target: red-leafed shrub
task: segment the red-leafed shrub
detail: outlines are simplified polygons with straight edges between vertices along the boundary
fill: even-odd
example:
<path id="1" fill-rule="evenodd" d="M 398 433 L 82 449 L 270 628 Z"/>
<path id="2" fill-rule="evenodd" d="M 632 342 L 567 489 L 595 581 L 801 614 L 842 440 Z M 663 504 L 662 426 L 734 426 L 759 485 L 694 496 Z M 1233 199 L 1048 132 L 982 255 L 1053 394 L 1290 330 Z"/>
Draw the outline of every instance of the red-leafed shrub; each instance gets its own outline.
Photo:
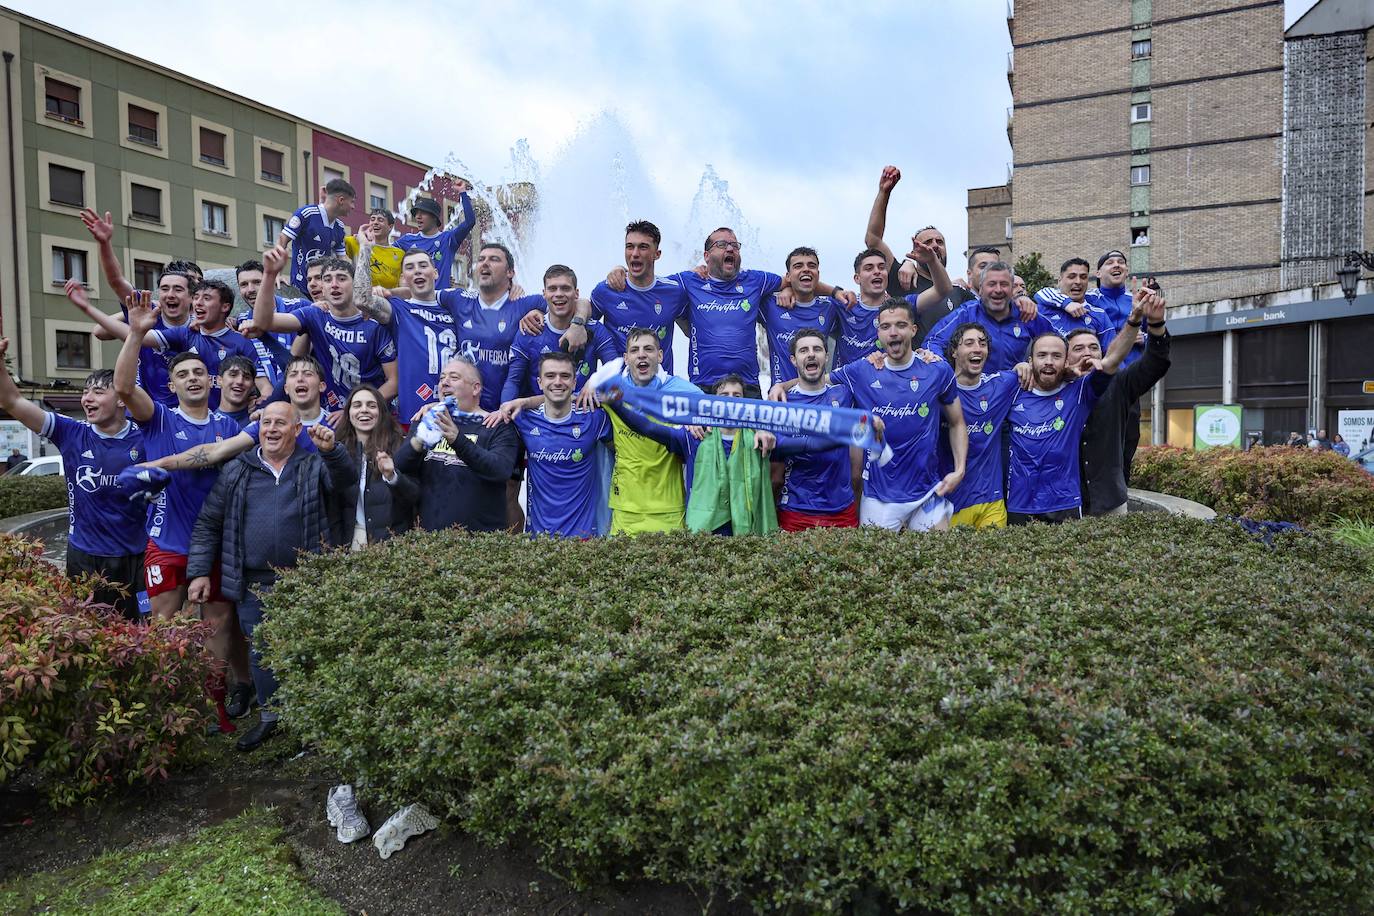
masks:
<path id="1" fill-rule="evenodd" d="M 54 805 L 70 804 L 116 787 L 165 779 L 176 756 L 203 743 L 203 723 L 206 717 L 205 683 L 212 659 L 204 645 L 209 630 L 203 623 L 184 621 L 146 626 L 127 621 L 106 606 L 89 601 L 89 589 L 73 584 L 41 558 L 37 543 L 0 534 L 0 784 L 27 770 L 35 773 Z"/>
<path id="2" fill-rule="evenodd" d="M 1193 500 L 1224 514 L 1265 521 L 1286 521 L 1325 527 L 1339 519 L 1374 522 L 1374 478 L 1353 462 L 1333 452 L 1283 447 L 1260 447 L 1245 451 L 1221 448 L 1198 452 L 1167 446 L 1142 448 L 1137 452 L 1132 469 L 1132 485 Z"/>

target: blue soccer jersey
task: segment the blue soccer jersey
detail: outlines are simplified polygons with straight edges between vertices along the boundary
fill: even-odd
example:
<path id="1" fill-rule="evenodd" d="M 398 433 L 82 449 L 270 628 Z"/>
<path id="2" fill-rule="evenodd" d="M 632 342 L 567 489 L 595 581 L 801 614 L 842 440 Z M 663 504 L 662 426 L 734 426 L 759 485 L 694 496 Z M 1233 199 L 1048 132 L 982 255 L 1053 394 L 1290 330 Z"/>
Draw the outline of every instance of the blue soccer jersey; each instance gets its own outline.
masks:
<path id="1" fill-rule="evenodd" d="M 511 347 L 509 365 L 501 396 L 502 403 L 518 397 L 542 394 L 538 380 L 539 364 L 543 354 L 560 350 L 560 339 L 565 332 L 552 328 L 546 319 L 544 326 L 539 334 L 531 336 L 522 332 L 518 333 Z M 575 392 L 580 392 L 586 381 L 598 366 L 621 357 L 611 334 L 597 321 L 587 323 L 588 344 L 575 354 Z"/>
<path id="2" fill-rule="evenodd" d="M 1100 287 L 1088 290 L 1085 296 L 1086 301 L 1091 305 L 1101 308 L 1110 318 L 1116 332 L 1136 333 L 1136 329 L 1124 327 L 1133 307 L 1133 295 L 1127 287 Z M 1138 338 L 1122 362 L 1121 369 L 1140 359 L 1144 352 L 1144 339 Z M 1111 343 L 1104 337 L 1101 344 L 1105 350 Z"/>
<path id="3" fill-rule="evenodd" d="M 155 329 L 148 335 L 156 341 L 166 361 L 183 352 L 193 352 L 202 359 L 211 378 L 212 386 L 209 399 L 209 406 L 213 411 L 218 408 L 220 400 L 218 381 L 221 363 L 232 356 L 243 356 L 256 364 L 260 364 L 260 355 L 253 343 L 234 330 L 227 327 L 209 334 L 184 326 L 175 328 Z"/>
<path id="4" fill-rule="evenodd" d="M 457 327 L 460 354 L 477 365 L 482 381 L 480 404 L 482 409 L 490 411 L 499 407 L 508 369 L 511 347 L 518 332 L 520 319 L 533 308 L 543 312 L 547 304 L 541 295 L 528 295 L 515 300 L 505 296 L 489 306 L 483 304 L 477 294 L 459 290 L 448 290 L 441 294 L 440 301 L 452 311 Z"/>
<path id="5" fill-rule="evenodd" d="M 783 460 L 784 476 L 778 503 L 780 509 L 813 514 L 827 514 L 839 512 L 849 507 L 854 501 L 849 447 L 843 445 L 792 455 Z M 787 395 L 788 403 L 815 404 L 836 407 L 851 407 L 853 403 L 849 390 L 842 385 L 827 384 L 818 392 L 807 392 L 796 386 Z"/>
<path id="6" fill-rule="evenodd" d="M 1073 305 L 1073 301 L 1056 289 L 1048 287 L 1036 293 L 1034 298 L 1039 314 L 1047 320 L 1061 336 L 1066 336 L 1071 332 L 1080 328 L 1086 328 L 1094 331 L 1101 340 L 1108 340 L 1115 332 L 1115 328 L 1110 318 L 1103 309 L 1085 302 L 1086 313 L 1080 317 L 1073 317 L 1066 310 Z"/>
<path id="7" fill-rule="evenodd" d="M 620 357 L 626 352 L 628 332 L 632 329 L 642 328 L 654 331 L 658 338 L 663 352 L 662 366 L 669 374 L 673 373 L 674 322 L 687 313 L 688 302 L 686 291 L 675 278 L 656 278 L 653 284 L 646 288 L 640 288 L 628 282 L 624 291 L 613 291 L 605 282 L 599 283 L 591 292 L 592 316 L 601 321 L 613 338 Z"/>
<path id="8" fill-rule="evenodd" d="M 773 384 L 790 380 L 798 376 L 790 350 L 791 341 L 797 331 L 807 328 L 816 329 L 828 338 L 836 335 L 839 325 L 837 313 L 843 306 L 828 297 L 817 297 L 808 303 L 796 303 L 792 309 L 784 309 L 777 305 L 776 295 L 770 295 L 764 301 L 762 308 L 764 324 L 768 336 L 770 375 Z"/>
<path id="9" fill-rule="evenodd" d="M 275 312 L 282 314 L 290 313 L 304 306 L 313 304 L 308 297 L 284 297 L 280 295 L 274 295 L 274 304 Z M 272 332 L 275 337 L 283 346 L 290 348 L 295 340 L 296 334 L 289 332 Z M 248 314 L 251 318 L 251 309 Z"/>
<path id="10" fill-rule="evenodd" d="M 147 508 L 147 531 L 149 540 L 163 551 L 184 555 L 188 553 L 191 533 L 202 505 L 218 476 L 219 468 L 174 472 L 168 485 Z M 231 438 L 240 432 L 238 424 L 216 411 L 210 411 L 205 421 L 198 421 L 186 415 L 178 408 L 168 408 L 155 403 L 153 414 L 147 422 L 138 423 L 144 438 L 147 461 L 177 454 L 191 448 Z"/>
<path id="11" fill-rule="evenodd" d="M 62 457 L 67 486 L 69 509 L 69 543 L 77 549 L 96 556 L 115 557 L 141 553 L 146 543 L 146 509 L 141 502 L 131 502 L 118 482 L 119 472 L 144 460 L 143 433 L 130 422 L 118 434 L 107 436 L 86 422 L 49 412 L 40 433 L 57 447 Z"/>
<path id="12" fill-rule="evenodd" d="M 170 407 L 177 407 L 177 397 L 169 388 L 170 377 L 167 365 L 167 360 L 161 352 L 150 346 L 144 346 L 139 351 L 138 386 L 148 393 L 153 400 Z M 153 330 L 160 331 L 176 328 L 184 328 L 189 326 L 189 321 L 182 325 L 168 325 L 159 311 Z M 121 304 L 121 311 L 126 322 L 128 317 L 127 308 Z"/>
<path id="13" fill-rule="evenodd" d="M 418 249 L 426 252 L 438 273 L 435 287 L 438 291 L 453 287 L 453 267 L 457 251 L 476 223 L 474 209 L 467 191 L 463 191 L 459 198 L 464 218 L 460 224 L 428 236 L 418 233 L 411 233 L 399 236 L 393 244 L 403 252 Z"/>
<path id="14" fill-rule="evenodd" d="M 523 439 L 528 465 L 528 482 L 526 531 L 538 535 L 584 538 L 605 534 L 598 525 L 601 462 L 604 458 L 601 442 L 611 439 L 611 423 L 603 410 L 574 410 L 560 420 L 551 420 L 541 409 L 521 411 L 513 421 Z"/>
<path id="15" fill-rule="evenodd" d="M 325 371 L 326 392 L 323 400 L 326 411 L 342 410 L 351 389 L 363 381 L 381 388 L 385 381 L 383 364 L 397 361 L 396 347 L 390 332 L 374 320 L 361 314 L 342 319 L 311 304 L 291 312 L 299 321 L 303 332 L 309 336 L 314 356 Z"/>
<path id="16" fill-rule="evenodd" d="M 864 358 L 831 372 L 831 381 L 848 388 L 856 407 L 882 419 L 885 425 L 884 440 L 892 449 L 892 459 L 884 466 L 872 455 L 867 456 L 864 473 L 865 496 L 886 503 L 911 502 L 923 498 L 939 481 L 937 447 L 943 405 L 953 403 L 956 397 L 953 371 L 945 361 L 926 363 L 913 357 L 905 367 L 876 369 Z"/>
<path id="17" fill-rule="evenodd" d="M 345 256 L 346 252 L 345 241 L 348 231 L 341 219 L 329 221 L 320 205 L 308 205 L 297 209 L 285 225 L 282 231 L 291 241 L 291 283 L 305 295 L 309 295 L 306 280 L 307 264 L 316 258 L 333 255 Z"/>
<path id="18" fill-rule="evenodd" d="M 1111 376 L 1095 371 L 1048 392 L 1037 390 L 1017 392 L 1009 414 L 1012 426 L 1009 488 L 1007 498 L 1007 511 L 1016 513 L 1031 514 L 1054 512 L 1081 506 L 1079 455 L 1082 430 L 1097 399 L 1111 381 Z"/>
<path id="19" fill-rule="evenodd" d="M 703 279 L 692 272 L 682 272 L 671 278 L 684 287 L 689 302 L 688 313 L 691 324 L 689 338 L 689 379 L 698 386 L 710 386 L 727 374 L 738 374 L 749 384 L 756 385 L 760 382 L 755 328 L 761 319 L 761 303 L 781 287 L 782 277 L 765 271 L 744 270 L 733 280 Z"/>
<path id="20" fill-rule="evenodd" d="M 1002 448 L 1002 427 L 1011 409 L 1013 399 L 1020 389 L 1018 375 L 1009 371 L 982 375 L 977 385 L 968 387 L 955 383 L 968 431 L 968 446 L 964 478 L 949 497 L 956 512 L 972 506 L 1004 499 Z M 953 471 L 953 456 L 946 437 L 940 440 L 940 470 L 942 475 Z"/>
<path id="21" fill-rule="evenodd" d="M 458 353 L 458 338 L 454 316 L 451 310 L 437 300 L 427 301 L 389 297 L 391 319 L 387 327 L 394 338 L 397 352 L 398 417 L 407 424 L 421 407 L 434 398 L 443 366 Z"/>
<path id="22" fill-rule="evenodd" d="M 871 308 L 860 302 L 847 309 L 839 307 L 837 311 L 837 317 L 839 324 L 839 336 L 833 357 L 833 366 L 844 366 L 879 350 L 877 329 L 879 309 L 875 307 Z"/>
<path id="23" fill-rule="evenodd" d="M 986 371 L 999 372 L 1012 369 L 1017 364 L 1028 359 L 1028 349 L 1031 341 L 1041 333 L 1057 333 L 1048 320 L 1038 315 L 1029 321 L 1022 320 L 1018 309 L 1013 304 L 1004 319 L 996 319 L 988 313 L 980 300 L 973 300 L 954 310 L 936 324 L 924 342 L 924 347 L 938 354 L 944 354 L 950 338 L 959 325 L 970 322 L 981 324 L 988 334 L 990 351 L 985 367 Z"/>

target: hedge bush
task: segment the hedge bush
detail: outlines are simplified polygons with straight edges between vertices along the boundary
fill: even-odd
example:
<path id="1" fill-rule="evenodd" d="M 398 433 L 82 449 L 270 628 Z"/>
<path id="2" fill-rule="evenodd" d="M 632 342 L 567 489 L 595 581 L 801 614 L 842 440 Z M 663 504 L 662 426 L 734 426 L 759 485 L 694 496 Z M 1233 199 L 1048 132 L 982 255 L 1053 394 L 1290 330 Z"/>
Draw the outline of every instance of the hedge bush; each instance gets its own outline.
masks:
<path id="1" fill-rule="evenodd" d="M 1261 520 L 1286 521 L 1319 526 L 1328 525 L 1341 518 L 1374 522 L 1374 477 L 1350 460 L 1333 453 L 1286 447 L 1259 447 L 1244 451 L 1220 448 L 1199 452 L 1166 446 L 1140 448 L 1132 466 L 1132 485 L 1189 499 L 1207 505 L 1219 513 Z"/>
<path id="2" fill-rule="evenodd" d="M 67 504 L 67 490 L 65 478 L 61 476 L 19 476 L 5 475 L 0 477 L 0 519 L 8 518 L 47 509 L 65 508 Z"/>
<path id="3" fill-rule="evenodd" d="M 204 647 L 209 626 L 188 620 L 150 626 L 129 622 L 106 605 L 91 603 L 85 583 L 72 584 L 59 570 L 42 560 L 40 544 L 0 533 L 0 784 L 32 772 L 55 806 L 94 797 L 112 788 L 165 780 L 175 758 L 202 745 L 207 714 L 204 685 L 212 658 Z"/>
<path id="4" fill-rule="evenodd" d="M 1134 516 L 1060 526 L 922 536 L 839 529 L 767 539 L 669 535 L 570 543 L 452 532 L 406 536 L 349 556 L 308 558 L 275 587 L 262 630 L 290 724 L 374 798 L 425 804 L 493 843 L 526 839 L 541 849 L 546 865 L 580 884 L 639 876 L 747 896 L 759 909 L 836 910 L 862 903 L 882 909 L 1099 911 L 1374 908 L 1374 789 L 1369 759 L 1374 709 L 1374 580 L 1356 552 L 1317 535 L 1280 535 L 1271 549 L 1231 524 Z"/>

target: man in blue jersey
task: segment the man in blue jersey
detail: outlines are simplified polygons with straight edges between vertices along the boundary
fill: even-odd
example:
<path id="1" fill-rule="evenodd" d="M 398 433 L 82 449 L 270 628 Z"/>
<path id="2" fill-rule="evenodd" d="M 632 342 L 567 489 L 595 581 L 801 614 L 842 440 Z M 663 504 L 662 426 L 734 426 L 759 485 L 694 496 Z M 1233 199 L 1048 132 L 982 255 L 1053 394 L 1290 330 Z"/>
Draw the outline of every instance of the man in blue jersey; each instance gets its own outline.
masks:
<path id="1" fill-rule="evenodd" d="M 439 275 L 431 255 L 423 249 L 409 249 L 404 254 L 401 267 L 401 285 L 410 292 L 409 298 L 386 295 L 379 289 L 366 285 L 371 239 L 364 238 L 354 278 L 354 300 L 363 312 L 387 328 L 395 340 L 397 352 L 397 412 L 402 424 L 409 424 L 423 405 L 433 400 L 441 370 L 458 351 L 458 331 L 451 306 L 443 302 L 435 285 Z"/>
<path id="2" fill-rule="evenodd" d="M 1118 334 L 1102 359 L 1086 358 L 1076 366 L 1067 364 L 1067 342 L 1053 330 L 1034 337 L 1030 351 L 1032 388 L 1016 392 L 1009 415 L 1011 427 L 1007 507 L 1009 524 L 1020 525 L 1035 521 L 1054 524 L 1081 517 L 1082 502 L 1079 461 L 1082 431 L 1098 398 L 1106 391 L 1132 344 L 1131 335 Z"/>
<path id="3" fill-rule="evenodd" d="M 438 276 L 435 288 L 441 290 L 453 288 L 453 267 L 458 249 L 476 224 L 475 214 L 469 193 L 471 186 L 465 179 L 453 179 L 453 185 L 459 189 L 459 200 L 462 212 L 462 221 L 448 228 L 442 228 L 443 216 L 438 202 L 428 198 L 419 198 L 411 208 L 410 218 L 420 231 L 401 235 L 394 244 L 403 252 L 415 249 L 425 251 L 430 257 Z"/>
<path id="4" fill-rule="evenodd" d="M 341 256 L 346 254 L 345 240 L 349 231 L 342 220 L 351 213 L 356 196 L 353 186 L 341 177 L 330 180 L 321 190 L 321 203 L 299 207 L 284 225 L 275 246 L 284 249 L 290 244 L 290 283 L 306 295 L 310 295 L 306 280 L 306 264 L 316 257 Z"/>
<path id="5" fill-rule="evenodd" d="M 1058 287 L 1044 287 L 1034 297 L 1038 312 L 1064 337 L 1076 329 L 1085 328 L 1094 332 L 1104 346 L 1109 345 L 1116 332 L 1115 324 L 1104 310 L 1087 302 L 1086 297 L 1089 281 L 1089 263 L 1081 258 L 1070 258 L 1061 265 Z"/>
<path id="6" fill-rule="evenodd" d="M 227 357 L 220 365 L 217 383 L 220 394 L 219 412 L 230 418 L 242 428 L 250 422 L 249 418 L 259 399 L 257 368 L 255 361 L 239 355 Z"/>
<path id="7" fill-rule="evenodd" d="M 555 264 L 546 269 L 543 280 L 543 297 L 548 307 L 542 330 L 532 336 L 522 330 L 512 344 L 508 369 L 501 397 L 501 411 L 506 414 L 509 401 L 540 393 L 540 356 L 561 350 L 561 338 L 572 326 L 579 304 L 586 301 L 580 299 L 575 271 L 565 265 Z M 614 337 L 597 322 L 588 322 L 585 326 L 589 339 L 585 347 L 571 353 L 575 363 L 574 393 L 581 392 L 586 381 L 599 365 L 620 358 L 623 353 L 617 351 Z"/>
<path id="8" fill-rule="evenodd" d="M 802 246 L 791 251 L 785 260 L 786 274 L 794 300 L 790 308 L 783 308 L 778 304 L 776 294 L 766 297 L 761 307 L 768 340 L 770 376 L 773 384 L 797 377 L 797 369 L 793 361 L 791 343 L 795 334 L 804 329 L 818 330 L 825 338 L 838 337 L 839 313 L 844 308 L 831 298 L 816 295 L 816 284 L 820 279 L 818 254 L 813 248 Z"/>
<path id="9" fill-rule="evenodd" d="M 261 338 L 247 333 L 243 325 L 252 325 L 252 316 L 263 281 L 264 269 L 262 262 L 252 258 L 235 269 L 240 294 L 249 307 L 245 312 L 236 317 L 234 327 L 252 343 L 257 353 L 259 375 L 273 385 L 280 381 L 281 369 L 273 352 Z M 306 297 L 285 297 L 273 290 L 274 311 L 285 313 L 313 303 L 319 308 L 326 309 L 323 300 L 323 285 L 321 281 L 324 259 L 316 258 L 306 265 L 306 283 L 310 294 Z M 296 342 L 296 335 L 288 333 L 278 333 L 270 335 L 282 346 L 291 350 Z M 301 354 L 308 352 L 308 343 L 302 343 Z"/>
<path id="10" fill-rule="evenodd" d="M 862 450 L 841 446 L 792 454 L 785 448 L 787 437 L 782 437 L 779 442 L 784 448 L 774 453 L 774 461 L 782 460 L 783 470 L 782 486 L 778 496 L 777 515 L 779 526 L 783 531 L 798 531 L 818 527 L 858 527 L 858 516 L 854 484 L 854 466 L 862 467 Z M 790 340 L 791 360 L 797 371 L 797 384 L 786 394 L 789 403 L 820 404 L 836 407 L 852 407 L 849 389 L 826 380 L 827 349 L 825 337 L 819 329 L 807 328 L 797 332 Z"/>
<path id="11" fill-rule="evenodd" d="M 991 349 L 986 366 L 987 371 L 999 372 L 1011 369 L 1026 358 L 1027 348 L 1032 338 L 1040 334 L 1054 332 L 1054 327 L 1040 315 L 1026 318 L 1012 299 L 1013 271 L 1007 262 L 997 261 L 985 267 L 979 278 L 979 299 L 969 302 L 952 312 L 938 323 L 926 338 L 925 346 L 938 354 L 946 351 L 955 328 L 967 322 L 979 322 L 988 332 Z"/>
<path id="12" fill-rule="evenodd" d="M 965 476 L 950 496 L 954 511 L 950 527 L 1001 528 L 1007 525 L 1002 456 L 1003 426 L 1022 381 L 1014 370 L 990 373 L 984 372 L 990 350 L 988 332 L 981 324 L 966 321 L 951 334 L 947 356 L 955 371 L 956 389 L 968 430 L 968 447 Z M 941 469 L 953 468 L 953 459 L 949 449 L 941 447 Z"/>
<path id="13" fill-rule="evenodd" d="M 732 229 L 722 226 L 709 234 L 704 245 L 704 276 L 700 270 L 681 272 L 669 278 L 685 289 L 688 302 L 686 317 L 689 323 L 689 377 L 694 385 L 709 387 L 725 375 L 737 374 L 746 380 L 746 396 L 759 397 L 759 370 L 756 329 L 760 322 L 760 305 L 764 298 L 787 288 L 788 281 L 778 275 L 763 271 L 741 269 L 741 245 Z M 817 293 L 839 299 L 847 307 L 856 301 L 855 295 L 819 280 L 814 288 Z M 623 268 L 617 268 L 608 276 L 607 283 L 614 290 L 623 288 L 626 274 Z M 792 296 L 789 288 L 786 294 L 777 296 L 781 307 L 791 306 Z"/>
<path id="14" fill-rule="evenodd" d="M 325 408 L 332 413 L 341 411 L 352 388 L 362 381 L 377 386 L 385 398 L 390 399 L 397 394 L 396 347 L 390 332 L 376 321 L 363 314 L 354 301 L 353 265 L 344 259 L 330 257 L 323 262 L 321 276 L 326 312 L 311 304 L 302 306 L 289 313 L 276 313 L 271 301 L 260 295 L 254 305 L 253 323 L 265 331 L 304 334 L 309 338 L 313 354 L 324 370 L 326 387 Z M 280 247 L 264 252 L 264 288 L 274 288 L 277 276 L 285 262 L 286 254 Z"/>
<path id="15" fill-rule="evenodd" d="M 651 329 L 658 337 L 663 355 L 663 368 L 671 375 L 673 371 L 674 324 L 686 315 L 687 303 L 686 291 L 676 280 L 655 277 L 655 265 L 661 255 L 661 232 L 653 223 L 641 220 L 627 224 L 625 235 L 625 281 L 622 289 L 615 289 L 606 281 L 598 283 L 591 294 L 592 317 L 599 320 L 613 336 L 619 353 L 625 353 L 630 330 Z"/>
<path id="16" fill-rule="evenodd" d="M 588 538 L 604 534 L 598 521 L 603 443 L 611 441 L 613 427 L 602 409 L 574 410 L 572 400 L 579 373 L 573 355 L 553 349 L 539 356 L 537 383 L 543 395 L 542 406 L 517 413 L 512 421 L 524 440 L 528 466 L 526 532 L 557 537 Z"/>
<path id="17" fill-rule="evenodd" d="M 964 478 L 968 435 L 951 368 L 942 360 L 928 363 L 917 357 L 911 345 L 917 329 L 916 317 L 910 304 L 900 299 L 889 299 L 879 311 L 879 338 L 885 353 L 884 365 L 879 369 L 863 358 L 831 372 L 831 381 L 848 389 L 855 407 L 867 410 L 884 423 L 884 440 L 893 452 L 890 462 L 883 464 L 871 453 L 866 463 L 860 513 L 861 524 L 897 530 L 947 530 L 953 507 L 947 498 Z M 944 415 L 954 467 L 942 476 L 938 470 L 937 443 Z"/>
<path id="18" fill-rule="evenodd" d="M 131 502 L 118 483 L 119 472 L 144 459 L 142 433 L 126 418 L 124 406 L 114 390 L 113 372 L 106 370 L 93 372 L 87 377 L 81 396 L 84 423 L 44 409 L 23 397 L 7 370 L 0 368 L 0 408 L 32 431 L 48 439 L 59 449 L 67 482 L 69 525 L 66 558 L 66 574 L 73 579 L 90 573 L 102 577 L 115 588 L 100 587 L 94 599 L 114 606 L 129 619 L 138 619 L 138 594 L 142 589 L 146 509 L 141 502 Z M 0 337 L 0 367 L 4 366 L 9 341 Z"/>
<path id="19" fill-rule="evenodd" d="M 181 352 L 169 362 L 170 383 L 179 403 L 172 409 L 154 401 L 136 384 L 140 342 L 157 324 L 148 293 L 141 291 L 128 300 L 129 332 L 120 350 L 114 370 L 114 389 L 143 434 L 146 458 L 153 461 L 199 444 L 213 443 L 238 434 L 237 423 L 207 406 L 213 381 L 200 354 Z M 186 570 L 191 534 L 203 501 L 216 480 L 217 470 L 212 468 L 174 475 L 168 485 L 147 508 L 147 541 L 144 560 L 145 578 L 152 614 L 161 621 L 182 612 L 186 605 L 188 582 Z M 202 618 L 211 624 L 213 635 L 207 644 L 214 655 L 227 665 L 240 686 L 249 682 L 246 645 L 237 625 L 232 604 L 219 592 L 217 572 L 210 593 L 200 604 Z"/>
<path id="20" fill-rule="evenodd" d="M 833 366 L 839 367 L 879 351 L 877 328 L 878 311 L 887 300 L 889 257 L 877 248 L 869 248 L 859 253 L 854 260 L 854 280 L 857 285 L 858 301 L 852 308 L 838 310 L 839 335 L 834 352 Z"/>

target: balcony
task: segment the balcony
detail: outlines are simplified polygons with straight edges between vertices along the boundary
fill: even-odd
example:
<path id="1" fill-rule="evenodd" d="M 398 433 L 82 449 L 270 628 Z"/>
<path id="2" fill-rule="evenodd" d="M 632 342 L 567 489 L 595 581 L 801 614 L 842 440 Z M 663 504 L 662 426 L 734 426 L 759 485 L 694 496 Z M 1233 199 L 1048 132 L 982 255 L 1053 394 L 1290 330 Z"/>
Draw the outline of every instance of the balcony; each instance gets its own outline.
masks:
<path id="1" fill-rule="evenodd" d="M 1014 92 L 1014 85 L 1013 81 L 1014 73 L 1014 52 L 1007 52 L 1007 57 L 1006 72 L 1009 89 Z"/>
<path id="2" fill-rule="evenodd" d="M 1009 39 L 1014 43 L 1014 0 L 1007 0 L 1007 5 L 1006 20 Z"/>
<path id="3" fill-rule="evenodd" d="M 1009 106 L 1006 109 L 1006 133 L 1009 144 L 1013 144 L 1013 107 Z"/>

